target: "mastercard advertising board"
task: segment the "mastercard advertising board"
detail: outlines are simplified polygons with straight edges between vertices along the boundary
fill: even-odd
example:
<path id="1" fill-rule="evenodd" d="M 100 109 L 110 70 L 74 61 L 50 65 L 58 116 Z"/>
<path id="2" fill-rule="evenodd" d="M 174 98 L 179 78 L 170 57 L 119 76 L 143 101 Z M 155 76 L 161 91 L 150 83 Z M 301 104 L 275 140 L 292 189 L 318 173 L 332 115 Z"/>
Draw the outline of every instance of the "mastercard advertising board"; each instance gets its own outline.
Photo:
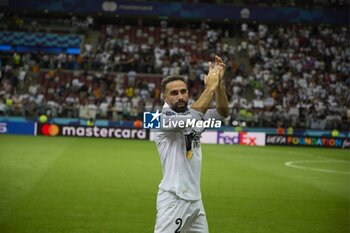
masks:
<path id="1" fill-rule="evenodd" d="M 149 131 L 145 129 L 123 128 L 110 127 L 106 127 L 92 126 L 93 127 L 84 126 L 64 125 L 52 124 L 46 123 L 48 124 L 37 124 L 37 135 L 42 135 L 52 137 L 59 136 L 82 137 L 105 138 L 135 139 L 148 140 L 149 138 Z"/>

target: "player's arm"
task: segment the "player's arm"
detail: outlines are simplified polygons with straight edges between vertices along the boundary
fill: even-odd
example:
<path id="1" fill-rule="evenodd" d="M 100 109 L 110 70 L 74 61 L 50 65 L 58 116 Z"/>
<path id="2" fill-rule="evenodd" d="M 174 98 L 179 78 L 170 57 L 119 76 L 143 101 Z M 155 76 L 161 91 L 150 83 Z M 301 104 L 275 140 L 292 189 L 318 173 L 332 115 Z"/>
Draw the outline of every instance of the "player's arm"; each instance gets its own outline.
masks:
<path id="1" fill-rule="evenodd" d="M 225 65 L 222 60 L 219 56 L 215 56 L 215 66 L 218 67 L 219 71 L 219 83 L 216 89 L 215 90 L 215 96 L 216 108 L 214 109 L 208 109 L 203 118 L 205 120 L 212 118 L 220 120 L 222 120 L 228 116 L 229 115 L 228 104 L 228 100 L 224 83 L 224 79 Z"/>
<path id="2" fill-rule="evenodd" d="M 219 67 L 220 72 L 219 77 L 219 84 L 216 89 L 215 92 L 215 97 L 216 109 L 218 113 L 222 116 L 226 118 L 229 114 L 228 105 L 228 99 L 224 82 L 225 65 L 222 60 L 219 56 L 216 56 L 215 59 L 215 65 Z"/>
<path id="3" fill-rule="evenodd" d="M 218 87 L 220 79 L 219 80 L 221 70 L 220 66 L 214 65 L 212 65 L 210 61 L 209 64 L 209 70 L 208 74 L 205 78 L 205 88 L 203 92 L 199 98 L 196 102 L 192 104 L 192 109 L 193 109 L 204 114 L 205 114 L 208 109 L 210 106 L 214 96 L 215 92 Z"/>
<path id="4" fill-rule="evenodd" d="M 225 119 L 229 115 L 228 106 L 228 102 L 225 87 L 224 85 L 220 85 L 215 91 L 215 94 L 216 108 L 211 108 L 207 110 L 203 117 L 203 120 L 206 120 L 210 118 L 221 120 Z"/>

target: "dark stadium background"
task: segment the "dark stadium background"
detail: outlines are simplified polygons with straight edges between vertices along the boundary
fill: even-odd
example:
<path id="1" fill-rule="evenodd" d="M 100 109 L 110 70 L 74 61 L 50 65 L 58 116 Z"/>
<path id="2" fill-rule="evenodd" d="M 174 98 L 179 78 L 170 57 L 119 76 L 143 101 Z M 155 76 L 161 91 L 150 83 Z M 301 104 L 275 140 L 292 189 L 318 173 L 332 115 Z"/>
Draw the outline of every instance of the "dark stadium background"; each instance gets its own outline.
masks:
<path id="1" fill-rule="evenodd" d="M 72 118 L 86 120 L 142 120 L 142 112 L 157 109 L 161 106 L 160 93 L 160 78 L 170 74 L 184 75 L 188 78 L 191 100 L 195 99 L 203 88 L 203 76 L 207 71 L 207 62 L 213 59 L 215 54 L 219 54 L 227 64 L 226 81 L 230 104 L 230 117 L 224 123 L 229 126 L 239 126 L 241 122 L 250 127 L 307 129 L 348 131 L 349 127 L 349 18 L 347 1 L 243 1 L 187 1 L 163 1 L 159 2 L 143 1 L 128 2 L 78 1 L 18 1 L 3 1 L 1 19 L 1 104 L 0 113 L 4 116 L 18 116 L 36 120 L 41 115 L 46 115 L 50 118 Z M 346 137 L 346 133 L 339 135 Z"/>

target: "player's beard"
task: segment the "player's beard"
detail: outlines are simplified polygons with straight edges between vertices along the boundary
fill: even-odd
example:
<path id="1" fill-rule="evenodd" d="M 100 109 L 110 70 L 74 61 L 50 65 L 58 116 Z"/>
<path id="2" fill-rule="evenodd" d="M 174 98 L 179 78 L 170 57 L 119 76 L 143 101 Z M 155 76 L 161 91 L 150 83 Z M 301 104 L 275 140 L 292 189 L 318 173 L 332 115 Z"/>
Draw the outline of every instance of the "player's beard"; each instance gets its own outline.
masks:
<path id="1" fill-rule="evenodd" d="M 180 113 L 182 113 L 186 111 L 187 110 L 187 106 L 188 102 L 189 101 L 181 100 L 179 101 L 172 106 L 172 108 L 175 112 Z"/>

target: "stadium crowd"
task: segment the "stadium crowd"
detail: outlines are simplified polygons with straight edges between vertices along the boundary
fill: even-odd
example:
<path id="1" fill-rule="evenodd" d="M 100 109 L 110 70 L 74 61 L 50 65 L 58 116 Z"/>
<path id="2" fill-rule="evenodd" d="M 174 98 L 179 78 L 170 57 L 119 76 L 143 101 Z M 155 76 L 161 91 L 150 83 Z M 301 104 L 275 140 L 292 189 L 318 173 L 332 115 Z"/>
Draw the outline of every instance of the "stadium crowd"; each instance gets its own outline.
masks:
<path id="1" fill-rule="evenodd" d="M 308 26 L 301 26 L 297 25 L 285 26 L 280 25 L 274 26 L 259 25 L 254 27 L 242 26 L 244 38 L 241 46 L 248 54 L 252 72 L 244 76 L 236 76 L 233 82 L 234 93 L 232 97 L 239 106 L 248 109 L 253 108 L 254 121 L 261 119 L 267 119 L 280 125 L 288 124 L 294 126 L 312 128 L 349 128 L 350 108 L 350 75 L 350 49 L 348 45 L 349 37 L 348 27 Z M 254 100 L 250 102 L 242 100 L 241 96 L 246 90 L 246 85 L 253 85 L 254 91 Z"/>
<path id="2" fill-rule="evenodd" d="M 99 41 L 96 46 L 86 43 L 79 56 L 70 54 L 2 53 L 2 57 L 12 57 L 1 65 L 0 108 L 0 115 L 20 115 L 30 117 L 46 114 L 52 117 L 77 117 L 89 119 L 99 118 L 118 120 L 127 120 L 142 119 L 142 112 L 160 108 L 160 78 L 167 75 L 182 75 L 187 76 L 192 102 L 203 87 L 203 78 L 208 69 L 207 61 L 212 60 L 216 54 L 220 54 L 227 65 L 226 79 L 227 89 L 230 99 L 231 117 L 225 122 L 230 125 L 234 121 L 244 121 L 250 126 L 268 127 L 287 126 L 321 129 L 348 129 L 350 125 L 350 50 L 347 44 L 349 40 L 349 32 L 346 27 L 283 25 L 242 24 L 239 33 L 234 33 L 239 44 L 230 43 L 231 32 L 227 29 L 212 28 L 204 22 L 198 27 L 176 27 L 168 26 L 166 21 L 162 21 L 159 26 L 130 25 L 104 25 L 101 29 Z M 240 63 L 241 58 L 249 61 L 249 66 Z"/>

